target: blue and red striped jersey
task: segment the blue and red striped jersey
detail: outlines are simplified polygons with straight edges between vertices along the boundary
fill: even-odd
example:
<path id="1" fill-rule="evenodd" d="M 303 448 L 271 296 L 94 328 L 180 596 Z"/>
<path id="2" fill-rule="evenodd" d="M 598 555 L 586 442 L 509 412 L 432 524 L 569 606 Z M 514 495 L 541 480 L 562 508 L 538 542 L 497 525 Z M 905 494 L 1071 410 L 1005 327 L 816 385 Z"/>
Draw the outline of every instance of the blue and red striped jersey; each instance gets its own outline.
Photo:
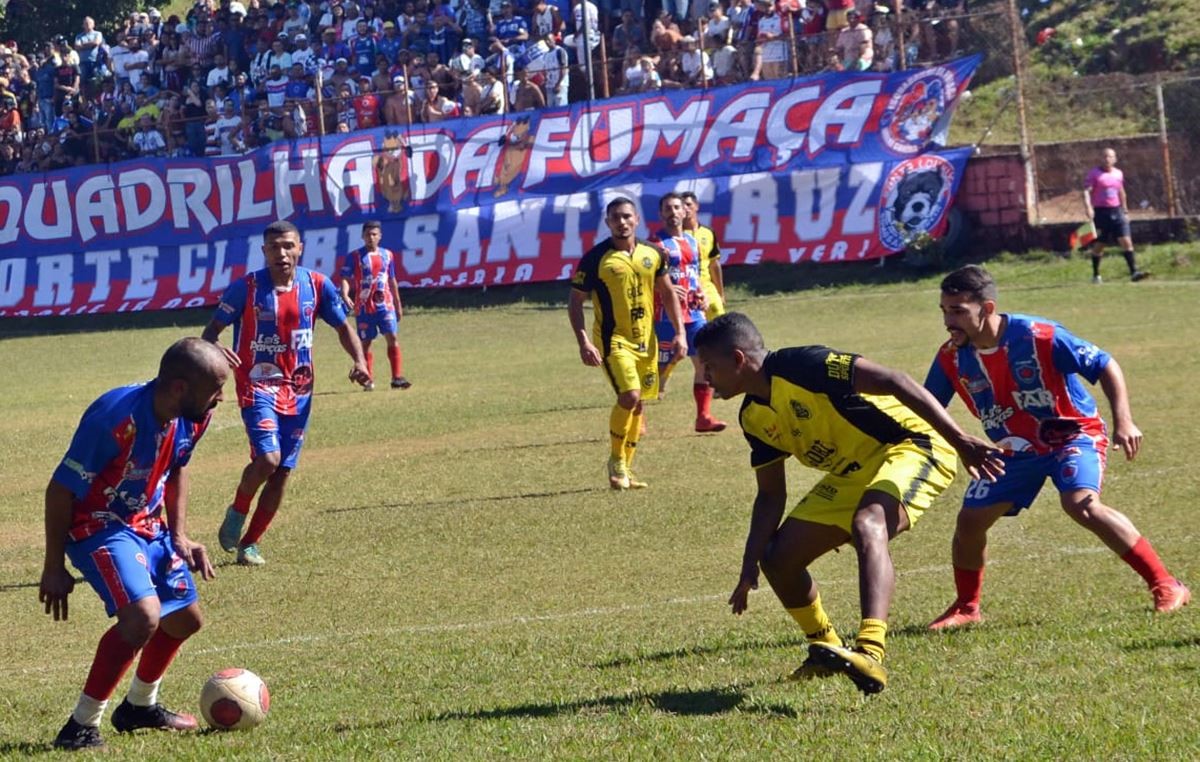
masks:
<path id="1" fill-rule="evenodd" d="M 355 307 L 358 316 L 372 315 L 377 312 L 394 311 L 396 307 L 388 279 L 396 279 L 395 256 L 389 249 L 380 248 L 372 253 L 361 247 L 347 255 L 340 270 L 340 277 L 350 283 L 351 293 L 355 295 Z"/>
<path id="2" fill-rule="evenodd" d="M 242 361 L 235 374 L 239 406 L 245 408 L 261 403 L 272 404 L 277 414 L 297 415 L 310 399 L 314 381 L 312 350 L 314 321 L 316 314 L 334 328 L 345 322 L 346 316 L 341 298 L 331 280 L 320 273 L 296 266 L 291 288 L 281 291 L 275 287 L 267 269 L 249 274 L 230 285 L 221 298 L 213 319 L 223 325 L 234 325 L 233 349 Z"/>
<path id="3" fill-rule="evenodd" d="M 959 348 L 948 342 L 939 349 L 924 385 L 945 406 L 957 394 L 982 424 L 989 438 L 1008 452 L 1047 454 L 1083 436 L 1107 447 L 1107 433 L 1095 401 L 1080 379 L 1095 384 L 1112 357 L 1095 345 L 1077 337 L 1053 320 L 1011 313 L 996 349 L 979 350 L 969 345 Z"/>
<path id="4" fill-rule="evenodd" d="M 153 404 L 156 381 L 112 389 L 100 397 L 85 411 L 67 452 L 52 476 L 54 481 L 68 488 L 74 497 L 70 541 L 82 540 L 114 523 L 124 524 L 140 535 L 150 539 L 163 529 L 162 512 L 166 481 L 172 472 L 187 465 L 194 447 L 206 429 L 211 415 L 199 424 L 178 418 L 161 427 L 155 417 Z"/>

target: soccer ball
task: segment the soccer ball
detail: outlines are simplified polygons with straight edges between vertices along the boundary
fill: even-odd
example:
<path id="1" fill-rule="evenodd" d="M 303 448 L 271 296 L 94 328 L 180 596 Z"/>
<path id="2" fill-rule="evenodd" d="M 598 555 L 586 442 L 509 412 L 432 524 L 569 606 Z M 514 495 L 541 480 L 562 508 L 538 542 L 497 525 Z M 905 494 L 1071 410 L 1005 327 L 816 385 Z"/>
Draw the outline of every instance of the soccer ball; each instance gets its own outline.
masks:
<path id="1" fill-rule="evenodd" d="M 236 730 L 253 728 L 261 723 L 269 711 L 270 699 L 268 688 L 258 676 L 247 670 L 239 668 L 231 668 L 217 672 L 208 679 L 202 689 L 200 697 L 201 713 L 210 727 L 219 730 Z"/>

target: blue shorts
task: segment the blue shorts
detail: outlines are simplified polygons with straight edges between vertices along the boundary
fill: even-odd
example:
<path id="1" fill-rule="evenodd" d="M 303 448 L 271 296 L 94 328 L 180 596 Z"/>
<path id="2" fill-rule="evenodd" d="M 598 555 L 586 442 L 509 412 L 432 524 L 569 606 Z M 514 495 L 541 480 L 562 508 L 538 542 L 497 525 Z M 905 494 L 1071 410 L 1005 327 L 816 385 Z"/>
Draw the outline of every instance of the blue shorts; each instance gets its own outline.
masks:
<path id="1" fill-rule="evenodd" d="M 666 366 L 670 363 L 673 354 L 671 344 L 676 334 L 672 323 L 668 321 L 664 323 L 655 323 L 655 330 L 658 341 L 658 363 L 660 367 Z M 685 334 L 688 345 L 687 355 L 691 357 L 696 355 L 695 337 L 698 332 L 707 322 L 702 320 L 685 323 Z"/>
<path id="2" fill-rule="evenodd" d="M 266 453 L 281 452 L 281 467 L 295 469 L 301 451 L 306 431 L 310 410 L 307 400 L 299 406 L 300 412 L 294 415 L 279 415 L 270 404 L 257 403 L 241 410 L 243 420 L 251 446 L 251 458 L 254 459 Z"/>
<path id="3" fill-rule="evenodd" d="M 359 314 L 356 318 L 358 334 L 361 341 L 373 341 L 379 334 L 388 335 L 393 335 L 397 333 L 398 324 L 395 311 L 391 310 L 383 310 L 367 314 Z"/>
<path id="4" fill-rule="evenodd" d="M 1020 454 L 1003 457 L 1006 473 L 994 483 L 983 480 L 971 480 L 964 495 L 963 509 L 981 508 L 1011 501 L 1013 507 L 1006 515 L 1015 515 L 1032 504 L 1043 486 L 1045 479 L 1049 477 L 1060 494 L 1075 490 L 1093 490 L 1100 493 L 1106 462 L 1106 442 L 1098 444 L 1088 440 L 1076 440 L 1048 455 Z"/>
<path id="5" fill-rule="evenodd" d="M 160 617 L 164 617 L 197 601 L 198 595 L 194 580 L 185 562 L 177 555 L 168 532 L 164 531 L 149 541 L 121 524 L 87 538 L 67 545 L 66 552 L 71 561 L 100 596 L 110 617 L 130 603 L 155 595 L 161 604 Z"/>

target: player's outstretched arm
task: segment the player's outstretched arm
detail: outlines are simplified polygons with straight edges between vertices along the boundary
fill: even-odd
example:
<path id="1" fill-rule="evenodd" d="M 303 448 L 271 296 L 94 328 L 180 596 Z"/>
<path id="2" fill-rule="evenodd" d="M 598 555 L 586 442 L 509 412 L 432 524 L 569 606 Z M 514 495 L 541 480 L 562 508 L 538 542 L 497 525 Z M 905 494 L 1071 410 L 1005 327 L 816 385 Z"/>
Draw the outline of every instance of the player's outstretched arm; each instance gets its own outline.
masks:
<path id="1" fill-rule="evenodd" d="M 52 480 L 46 489 L 45 498 L 45 555 L 42 575 L 39 588 L 39 601 L 44 605 L 46 613 L 56 621 L 68 619 L 68 599 L 74 587 L 74 578 L 66 568 L 65 559 L 65 546 L 68 532 L 71 524 L 73 496 L 69 488 Z"/>
<path id="2" fill-rule="evenodd" d="M 164 486 L 164 507 L 167 517 L 168 526 L 176 552 L 192 571 L 199 573 L 203 579 L 207 580 L 215 578 L 215 571 L 204 545 L 191 540 L 187 534 L 187 503 L 189 492 L 189 480 L 186 466 L 173 469 Z"/>
<path id="3" fill-rule="evenodd" d="M 728 601 L 734 614 L 739 615 L 747 610 L 749 591 L 758 587 L 759 564 L 765 555 L 768 546 L 783 517 L 787 500 L 785 460 L 781 459 L 756 470 L 756 477 L 758 489 L 754 503 L 750 529 L 747 538 L 738 583 Z"/>
<path id="4" fill-rule="evenodd" d="M 568 306 L 569 323 L 578 345 L 581 359 L 584 365 L 591 367 L 598 367 L 603 362 L 600 353 L 590 340 L 587 333 L 584 312 L 584 304 L 588 297 L 588 293 L 576 288 L 571 288 Z"/>
<path id="5" fill-rule="evenodd" d="M 233 350 L 226 346 L 221 344 L 219 338 L 226 325 L 214 320 L 207 325 L 201 335 L 202 339 L 216 345 L 222 352 L 231 367 L 236 368 L 241 365 L 241 360 Z"/>
<path id="6" fill-rule="evenodd" d="M 361 343 L 354 327 L 354 319 L 348 315 L 345 320 L 336 327 L 339 340 L 343 348 L 350 357 L 354 364 L 349 374 L 350 380 L 364 386 L 371 381 Z"/>
<path id="7" fill-rule="evenodd" d="M 940 402 L 926 389 L 905 373 L 860 357 L 855 360 L 853 368 L 853 387 L 855 392 L 894 397 L 926 421 L 953 446 L 961 458 L 968 473 L 975 479 L 986 478 L 993 481 L 1004 473 L 1004 466 L 1000 456 L 1002 451 L 992 443 L 964 432 L 950 416 Z"/>
<path id="8" fill-rule="evenodd" d="M 1139 451 L 1143 436 L 1141 430 L 1133 423 L 1127 389 L 1123 372 L 1115 358 L 1110 358 L 1099 378 L 1101 387 L 1110 404 L 1114 421 L 1113 436 L 1113 445 L 1124 452 L 1127 460 L 1133 460 Z"/>

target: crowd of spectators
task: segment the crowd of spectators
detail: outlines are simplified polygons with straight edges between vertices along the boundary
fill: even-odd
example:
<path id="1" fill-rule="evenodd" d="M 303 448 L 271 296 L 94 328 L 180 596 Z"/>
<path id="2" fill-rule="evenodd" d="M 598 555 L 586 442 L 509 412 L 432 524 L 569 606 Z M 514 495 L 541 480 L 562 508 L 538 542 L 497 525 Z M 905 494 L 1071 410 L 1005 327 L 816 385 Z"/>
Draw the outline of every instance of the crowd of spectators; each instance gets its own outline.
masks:
<path id="1" fill-rule="evenodd" d="M 705 87 L 822 71 L 889 71 L 898 66 L 902 38 L 909 63 L 957 53 L 959 21 L 966 11 L 965 0 L 905 0 L 905 29 L 892 22 L 892 0 L 312 0 L 198 0 L 183 18 L 150 8 L 129 15 L 115 34 L 102 34 L 89 17 L 75 33 L 58 35 L 35 50 L 20 50 L 13 41 L 0 46 L 0 174 L 50 170 L 135 157 L 232 155 L 284 138 L 560 106 L 577 100 L 669 88 Z"/>

